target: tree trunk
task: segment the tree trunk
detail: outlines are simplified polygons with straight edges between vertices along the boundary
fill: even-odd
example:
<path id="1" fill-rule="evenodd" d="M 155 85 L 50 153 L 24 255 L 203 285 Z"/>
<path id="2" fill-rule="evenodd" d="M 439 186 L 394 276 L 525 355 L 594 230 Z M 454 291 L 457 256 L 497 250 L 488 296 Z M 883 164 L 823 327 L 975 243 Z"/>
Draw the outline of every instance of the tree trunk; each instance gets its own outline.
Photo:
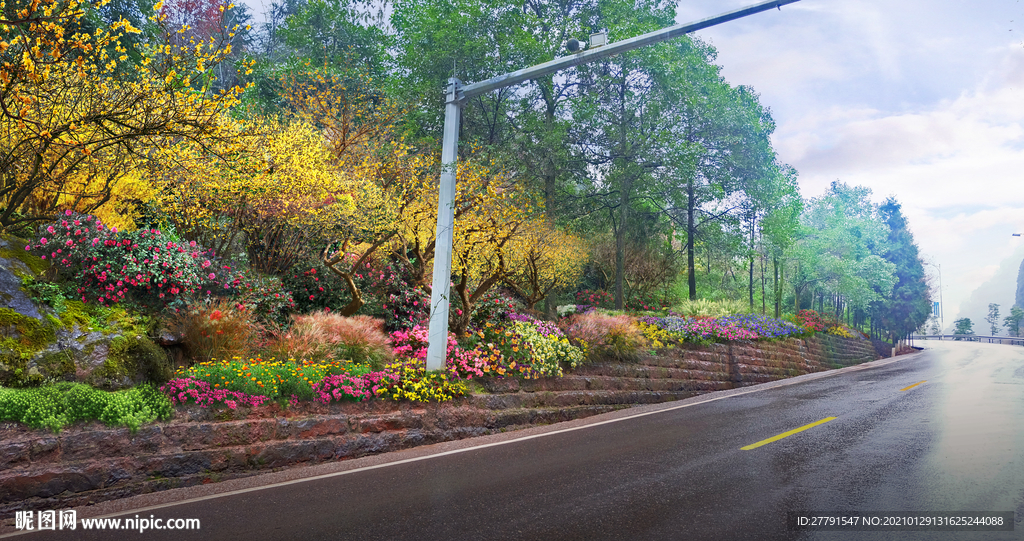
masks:
<path id="1" fill-rule="evenodd" d="M 328 266 L 332 271 L 344 280 L 351 296 L 350 302 L 339 312 L 341 316 L 349 317 L 355 314 L 364 304 L 361 296 L 361 292 L 355 284 L 351 272 L 340 271 L 333 266 Z"/>
<path id="2" fill-rule="evenodd" d="M 622 310 L 624 307 L 624 284 L 625 240 L 629 214 L 629 197 L 628 192 L 631 187 L 631 182 L 626 178 L 620 196 L 621 218 L 618 230 L 616 233 L 616 270 L 614 300 L 616 309 Z"/>
<path id="3" fill-rule="evenodd" d="M 695 202 L 693 180 L 691 178 L 687 184 L 687 243 L 686 247 L 687 253 L 688 285 L 689 301 L 697 300 L 695 273 L 694 246 L 694 240 L 696 229 L 694 221 L 695 209 Z"/>
<path id="4" fill-rule="evenodd" d="M 753 215 L 752 217 L 750 227 L 750 248 L 748 281 L 749 297 L 749 305 L 752 313 L 754 309 L 754 287 L 753 283 L 754 271 L 754 228 Z"/>
<path id="5" fill-rule="evenodd" d="M 766 313 L 766 289 L 765 262 L 765 258 L 763 255 L 760 259 L 761 287 L 762 293 L 762 315 Z"/>
<path id="6" fill-rule="evenodd" d="M 774 317 L 779 318 L 781 315 L 781 289 L 778 257 L 774 255 L 772 259 L 773 269 L 773 285 Z"/>

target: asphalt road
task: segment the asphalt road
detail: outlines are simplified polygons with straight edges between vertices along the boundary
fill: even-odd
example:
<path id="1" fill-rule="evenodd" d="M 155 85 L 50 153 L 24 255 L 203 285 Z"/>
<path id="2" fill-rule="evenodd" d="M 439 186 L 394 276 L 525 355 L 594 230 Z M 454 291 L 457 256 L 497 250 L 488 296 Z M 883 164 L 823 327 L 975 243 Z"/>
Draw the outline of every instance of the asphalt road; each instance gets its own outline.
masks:
<path id="1" fill-rule="evenodd" d="M 472 539 L 721 539 L 725 540 L 818 539 L 1024 539 L 1024 347 L 966 342 L 928 342 L 926 351 L 877 367 L 847 370 L 827 377 L 814 376 L 798 382 L 700 397 L 679 403 L 626 411 L 536 431 L 483 438 L 346 462 L 339 472 L 262 487 L 257 481 L 241 491 L 124 513 L 117 517 L 200 518 L 201 530 L 134 533 L 111 531 L 61 531 L 32 534 L 23 539 L 209 539 L 213 540 Z M 789 512 L 805 512 L 810 516 L 851 516 L 859 512 L 929 514 L 1015 512 L 1014 531 L 815 531 L 790 529 Z M 816 422 L 815 426 L 771 442 L 753 445 Z M 188 491 L 170 491 L 165 498 L 190 497 Z"/>

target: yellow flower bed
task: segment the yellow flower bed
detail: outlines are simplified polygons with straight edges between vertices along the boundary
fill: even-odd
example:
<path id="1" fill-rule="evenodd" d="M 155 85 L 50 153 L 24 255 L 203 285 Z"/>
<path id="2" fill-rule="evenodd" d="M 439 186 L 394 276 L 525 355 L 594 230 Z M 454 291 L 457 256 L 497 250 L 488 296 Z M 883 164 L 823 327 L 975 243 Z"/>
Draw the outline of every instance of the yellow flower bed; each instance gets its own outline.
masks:
<path id="1" fill-rule="evenodd" d="M 830 327 L 827 331 L 828 335 L 829 334 L 846 338 L 854 338 L 854 335 L 845 328 L 841 326 Z"/>

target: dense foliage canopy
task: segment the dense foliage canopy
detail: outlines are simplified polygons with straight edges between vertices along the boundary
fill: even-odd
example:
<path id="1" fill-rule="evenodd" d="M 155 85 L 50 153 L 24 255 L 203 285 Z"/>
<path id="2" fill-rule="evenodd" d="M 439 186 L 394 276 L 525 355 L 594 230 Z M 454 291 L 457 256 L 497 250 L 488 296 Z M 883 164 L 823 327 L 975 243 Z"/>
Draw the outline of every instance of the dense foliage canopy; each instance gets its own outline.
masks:
<path id="1" fill-rule="evenodd" d="M 435 253 L 442 86 L 449 76 L 477 81 L 562 56 L 568 39 L 605 29 L 614 42 L 673 23 L 674 1 L 528 0 L 401 0 L 382 4 L 355 0 L 284 0 L 270 4 L 261 27 L 251 30 L 247 8 L 204 0 L 178 0 L 154 6 L 39 0 L 5 4 L 0 37 L 0 227 L 20 234 L 66 210 L 92 214 L 123 230 L 149 226 L 207 249 L 224 267 L 251 273 L 239 283 L 301 283 L 303 303 L 352 314 L 384 315 L 408 326 L 421 310 Z M 869 190 L 837 182 L 824 194 L 806 201 L 799 194 L 796 170 L 780 162 L 770 142 L 775 120 L 754 89 L 725 81 L 713 46 L 689 35 L 476 97 L 466 104 L 462 121 L 453 264 L 453 331 L 465 336 L 476 311 L 499 294 L 513 295 L 539 314 L 583 291 L 603 293 L 615 308 L 669 306 L 685 299 L 733 299 L 776 317 L 810 307 L 891 340 L 922 326 L 931 302 L 917 248 L 895 198 L 876 205 Z"/>

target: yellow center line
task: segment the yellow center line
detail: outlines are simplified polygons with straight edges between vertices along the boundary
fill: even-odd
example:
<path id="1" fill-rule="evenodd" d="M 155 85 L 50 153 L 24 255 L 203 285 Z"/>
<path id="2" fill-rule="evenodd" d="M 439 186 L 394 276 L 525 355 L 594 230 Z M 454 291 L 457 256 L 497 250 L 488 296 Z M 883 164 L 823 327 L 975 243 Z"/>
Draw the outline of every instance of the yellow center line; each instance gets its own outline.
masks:
<path id="1" fill-rule="evenodd" d="M 923 380 L 919 382 L 909 386 L 902 389 L 899 390 L 901 391 L 906 391 L 915 387 L 927 381 L 928 380 Z"/>
<path id="2" fill-rule="evenodd" d="M 772 437 L 741 448 L 741 450 L 751 450 L 756 448 L 782 439 L 830 421 L 836 419 L 836 417 L 828 417 L 823 419 L 803 426 L 777 435 Z"/>

